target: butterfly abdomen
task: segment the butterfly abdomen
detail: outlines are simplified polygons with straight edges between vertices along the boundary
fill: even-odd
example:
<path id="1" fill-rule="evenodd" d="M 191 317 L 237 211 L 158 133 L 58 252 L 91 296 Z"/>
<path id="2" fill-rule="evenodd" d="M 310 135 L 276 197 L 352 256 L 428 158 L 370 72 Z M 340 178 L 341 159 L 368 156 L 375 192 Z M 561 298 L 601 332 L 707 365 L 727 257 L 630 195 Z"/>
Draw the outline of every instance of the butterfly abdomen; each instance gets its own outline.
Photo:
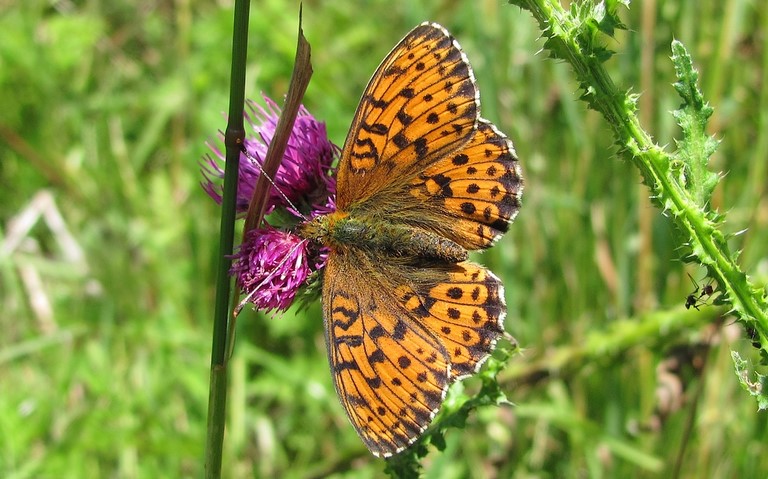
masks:
<path id="1" fill-rule="evenodd" d="M 436 259 L 454 263 L 465 261 L 468 256 L 467 251 L 456 243 L 435 233 L 415 228 L 411 226 L 384 222 L 379 220 L 373 221 L 344 216 L 339 212 L 314 219 L 301 228 L 304 236 L 329 246 L 354 247 L 375 253 L 395 257 L 406 257 L 424 259 Z"/>

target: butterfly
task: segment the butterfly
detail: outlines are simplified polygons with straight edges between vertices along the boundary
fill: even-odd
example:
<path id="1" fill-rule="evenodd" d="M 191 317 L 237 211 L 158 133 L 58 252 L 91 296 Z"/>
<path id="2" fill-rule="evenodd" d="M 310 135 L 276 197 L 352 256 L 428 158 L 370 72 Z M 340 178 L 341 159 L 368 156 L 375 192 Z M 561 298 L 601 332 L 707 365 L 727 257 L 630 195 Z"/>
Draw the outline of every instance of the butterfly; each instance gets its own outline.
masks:
<path id="1" fill-rule="evenodd" d="M 435 23 L 422 23 L 405 36 L 381 63 L 364 91 L 341 153 L 337 174 L 336 211 L 307 222 L 300 227 L 300 235 L 325 245 L 329 251 L 324 271 L 322 295 L 326 346 L 336 391 L 357 433 L 374 456 L 388 457 L 403 451 L 422 435 L 440 408 L 450 384 L 477 371 L 504 332 L 503 325 L 506 309 L 502 282 L 489 270 L 468 260 L 468 251 L 489 248 L 506 230 L 518 211 L 523 188 L 522 173 L 511 141 L 480 115 L 479 95 L 472 69 L 461 47 L 445 28 Z"/>

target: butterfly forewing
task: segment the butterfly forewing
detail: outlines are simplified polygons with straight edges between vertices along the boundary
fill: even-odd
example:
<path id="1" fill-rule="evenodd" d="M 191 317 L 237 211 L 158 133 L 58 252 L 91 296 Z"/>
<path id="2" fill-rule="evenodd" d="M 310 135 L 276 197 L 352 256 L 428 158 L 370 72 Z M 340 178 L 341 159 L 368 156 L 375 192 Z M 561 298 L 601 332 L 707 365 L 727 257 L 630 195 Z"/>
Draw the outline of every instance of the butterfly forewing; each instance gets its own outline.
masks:
<path id="1" fill-rule="evenodd" d="M 337 178 L 337 204 L 339 209 L 345 209 L 354 203 L 362 201 L 395 179 L 406 180 L 419 172 L 431 162 L 460 147 L 470 139 L 476 129 L 479 112 L 479 102 L 473 74 L 466 57 L 453 37 L 440 25 L 425 23 L 412 30 L 390 53 L 377 70 L 365 90 L 342 151 Z"/>

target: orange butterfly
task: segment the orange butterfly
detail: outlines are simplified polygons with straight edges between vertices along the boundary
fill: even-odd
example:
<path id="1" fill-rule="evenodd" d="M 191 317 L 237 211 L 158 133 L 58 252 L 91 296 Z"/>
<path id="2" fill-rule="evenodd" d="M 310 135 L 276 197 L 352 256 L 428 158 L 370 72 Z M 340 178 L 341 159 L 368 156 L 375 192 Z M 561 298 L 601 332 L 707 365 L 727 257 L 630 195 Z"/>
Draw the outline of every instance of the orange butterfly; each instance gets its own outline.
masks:
<path id="1" fill-rule="evenodd" d="M 519 209 L 523 185 L 521 172 L 512 143 L 489 122 L 480 117 L 479 95 L 469 62 L 455 39 L 439 24 L 425 22 L 411 31 L 382 62 L 366 88 L 343 148 L 337 174 L 337 210 L 301 225 L 300 234 L 328 246 L 330 251 L 324 273 L 323 302 L 326 344 L 336 390 L 347 413 L 362 440 L 374 455 L 388 457 L 403 451 L 423 433 L 436 414 L 451 383 L 478 370 L 502 334 L 506 308 L 502 282 L 486 268 L 467 261 L 467 251 L 489 248 L 506 230 Z"/>

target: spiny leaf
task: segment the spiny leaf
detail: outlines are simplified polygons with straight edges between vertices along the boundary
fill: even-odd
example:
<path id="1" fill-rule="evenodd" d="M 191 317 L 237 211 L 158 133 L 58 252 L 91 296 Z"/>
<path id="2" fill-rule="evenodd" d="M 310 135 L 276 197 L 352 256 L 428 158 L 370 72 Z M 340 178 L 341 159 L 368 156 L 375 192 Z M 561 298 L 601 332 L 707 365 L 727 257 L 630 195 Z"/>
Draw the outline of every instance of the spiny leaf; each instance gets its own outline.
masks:
<path id="1" fill-rule="evenodd" d="M 751 395 L 757 399 L 759 411 L 768 409 L 768 383 L 767 376 L 754 372 L 756 379 L 752 382 L 751 377 L 752 373 L 749 369 L 747 361 L 741 358 L 737 351 L 732 351 L 731 354 L 739 381 L 743 388 Z"/>
<path id="2" fill-rule="evenodd" d="M 426 447 L 418 444 L 387 460 L 385 464 L 384 472 L 391 477 L 406 479 L 415 479 L 419 478 L 422 467 L 418 459 L 427 455 Z"/>
<path id="3" fill-rule="evenodd" d="M 673 85 L 683 100 L 683 104 L 673 114 L 683 133 L 682 139 L 676 141 L 678 149 L 673 156 L 675 164 L 680 168 L 684 187 L 690 192 L 696 204 L 701 207 L 706 206 L 719 179 L 719 175 L 707 169 L 709 157 L 715 152 L 719 142 L 706 133 L 706 124 L 713 111 L 712 107 L 705 101 L 698 87 L 698 73 L 693 67 L 690 56 L 681 42 L 674 40 L 672 44 L 672 59 L 678 81 Z"/>
<path id="4" fill-rule="evenodd" d="M 621 0 L 607 0 L 595 4 L 590 10 L 590 19 L 601 32 L 613 38 L 616 29 L 626 30 L 626 26 L 621 22 L 617 11 L 619 6 L 629 7 L 629 0 L 619 1 Z"/>

